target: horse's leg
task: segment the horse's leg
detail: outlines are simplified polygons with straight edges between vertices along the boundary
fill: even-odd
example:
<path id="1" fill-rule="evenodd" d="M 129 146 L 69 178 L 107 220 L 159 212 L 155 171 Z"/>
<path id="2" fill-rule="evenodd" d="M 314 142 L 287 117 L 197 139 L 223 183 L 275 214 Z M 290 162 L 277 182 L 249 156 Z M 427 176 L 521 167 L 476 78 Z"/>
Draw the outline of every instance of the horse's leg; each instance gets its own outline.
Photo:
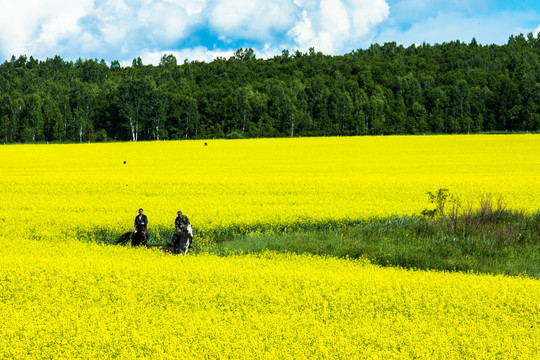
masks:
<path id="1" fill-rule="evenodd" d="M 139 232 L 136 232 L 133 237 L 132 240 L 132 246 L 135 247 L 139 246 L 141 244 L 142 240 L 141 241 L 141 236 L 145 236 Z"/>
<path id="2" fill-rule="evenodd" d="M 171 243 L 172 248 L 171 251 L 173 254 L 177 254 L 178 252 L 178 234 L 174 232 Z"/>
<path id="3" fill-rule="evenodd" d="M 146 231 L 143 231 L 141 234 L 140 245 L 148 246 L 147 245 L 147 235 Z"/>
<path id="4" fill-rule="evenodd" d="M 179 243 L 179 249 L 182 254 L 184 254 L 187 243 L 187 234 L 184 230 L 180 236 Z"/>

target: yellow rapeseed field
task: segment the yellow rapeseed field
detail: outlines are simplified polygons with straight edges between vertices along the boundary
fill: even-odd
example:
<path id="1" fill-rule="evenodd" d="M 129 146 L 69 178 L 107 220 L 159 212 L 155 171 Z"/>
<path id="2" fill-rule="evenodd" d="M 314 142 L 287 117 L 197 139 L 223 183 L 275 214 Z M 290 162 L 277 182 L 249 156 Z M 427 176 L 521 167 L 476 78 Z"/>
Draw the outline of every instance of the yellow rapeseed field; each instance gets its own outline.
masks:
<path id="1" fill-rule="evenodd" d="M 117 234 L 131 229 L 139 206 L 149 217 L 149 230 L 172 227 L 177 209 L 185 212 L 199 233 L 209 234 L 220 229 L 247 231 L 256 227 L 270 231 L 294 225 L 415 214 L 428 206 L 425 192 L 445 188 L 467 200 L 489 193 L 503 196 L 509 207 L 532 212 L 540 210 L 540 135 L 477 135 L 473 136 L 441 136 L 223 140 L 167 142 L 63 145 L 13 145 L 0 147 L 0 359 L 167 359 L 190 358 L 223 359 L 325 359 L 536 359 L 540 357 L 540 281 L 528 278 L 380 268 L 366 261 L 271 253 L 222 257 L 203 253 L 182 257 L 149 250 L 77 241 L 78 237 L 101 230 Z"/>
<path id="2" fill-rule="evenodd" d="M 540 354 L 540 282 L 532 279 L 457 273 L 414 271 L 378 267 L 358 261 L 282 254 L 270 254 L 221 257 L 209 255 L 178 257 L 153 251 L 75 242 L 52 243 L 23 240 L 17 243 L 8 242 L 0 248 L 0 359 L 7 359 L 162 359 L 204 358 L 214 359 L 537 359 Z"/>
<path id="3" fill-rule="evenodd" d="M 0 147 L 0 196 L 1 200 L 0 223 L 12 231 L 37 233 L 45 238 L 58 230 L 70 236 L 71 231 L 84 232 L 100 227 L 122 232 L 130 229 L 138 208 L 143 207 L 149 219 L 149 227 L 172 227 L 177 210 L 182 210 L 190 219 L 196 229 L 208 231 L 218 228 L 236 228 L 240 231 L 259 224 L 266 228 L 297 223 L 323 223 L 328 220 L 351 220 L 373 217 L 416 214 L 428 206 L 426 192 L 446 187 L 453 194 L 469 199 L 488 193 L 503 196 L 509 207 L 535 212 L 540 206 L 540 135 L 476 135 L 472 136 L 418 136 L 233 140 L 199 141 L 61 145 L 17 145 Z"/>

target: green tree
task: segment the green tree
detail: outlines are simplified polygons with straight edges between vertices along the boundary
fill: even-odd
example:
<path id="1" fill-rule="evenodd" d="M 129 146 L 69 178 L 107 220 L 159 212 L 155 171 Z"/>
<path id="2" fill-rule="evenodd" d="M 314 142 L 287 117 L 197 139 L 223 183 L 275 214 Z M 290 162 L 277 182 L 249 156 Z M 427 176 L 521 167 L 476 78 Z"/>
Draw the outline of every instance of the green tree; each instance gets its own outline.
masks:
<path id="1" fill-rule="evenodd" d="M 428 130 L 427 119 L 428 115 L 426 110 L 424 106 L 418 102 L 414 102 L 411 108 L 410 115 L 413 120 L 414 120 L 415 128 L 416 132 L 424 133 Z"/>
<path id="2" fill-rule="evenodd" d="M 165 54 L 161 59 L 159 65 L 159 66 L 166 67 L 173 67 L 177 66 L 177 61 L 176 57 L 171 54 Z"/>
<path id="3" fill-rule="evenodd" d="M 9 120 L 9 116 L 5 114 L 1 117 L 0 122 L 0 138 L 5 142 L 3 143 L 8 143 Z"/>
<path id="4" fill-rule="evenodd" d="M 72 89 L 71 104 L 73 120 L 71 124 L 73 128 L 73 132 L 79 142 L 88 141 L 93 141 L 94 129 L 94 119 L 96 100 L 99 89 L 95 84 L 75 80 Z"/>
<path id="5" fill-rule="evenodd" d="M 122 68 L 117 60 L 112 61 L 109 68 L 103 60 L 92 59 L 67 61 L 58 56 L 41 61 L 22 55 L 0 64 L 0 138 L 7 142 L 56 140 L 61 141 L 92 141 L 107 139 L 148 139 L 238 136 L 291 136 L 469 132 L 473 133 L 486 130 L 507 131 L 538 130 L 540 114 L 539 54 L 540 42 L 536 36 L 511 36 L 507 45 L 480 45 L 474 39 L 468 44 L 457 41 L 441 44 L 404 47 L 393 42 L 356 50 L 344 55 L 327 56 L 311 48 L 307 53 L 283 51 L 280 55 L 266 60 L 256 59 L 253 49 L 238 49 L 230 59 L 218 58 L 211 62 L 185 61 L 180 65 L 172 54 L 164 54 L 158 66 L 143 65 L 141 58 L 134 58 L 131 66 Z"/>
<path id="6" fill-rule="evenodd" d="M 47 141 L 56 141 L 54 140 L 63 141 L 66 135 L 65 131 L 64 124 L 60 110 L 56 102 L 48 95 L 45 99 L 43 106 L 43 112 L 45 119 L 45 137 Z"/>
<path id="7" fill-rule="evenodd" d="M 155 85 L 152 79 L 147 77 L 128 78 L 123 79 L 118 88 L 119 110 L 120 115 L 124 120 L 124 128 L 128 129 L 132 141 L 138 141 L 142 132 L 146 129 L 151 129 L 153 126 L 147 126 L 148 121 L 153 111 L 156 99 L 155 90 Z M 163 103 L 157 106 L 164 106 Z M 159 125 L 158 130 L 159 133 Z"/>
<path id="8" fill-rule="evenodd" d="M 334 89 L 330 97 L 329 102 L 330 111 L 332 118 L 332 122 L 335 126 L 337 134 L 342 135 L 349 135 L 349 131 L 351 127 L 354 108 L 352 99 L 348 92 L 342 89 Z"/>
<path id="9" fill-rule="evenodd" d="M 241 48 L 236 51 L 234 55 L 234 59 L 242 61 L 254 60 L 257 58 L 256 57 L 253 50 L 254 49 L 248 48 L 245 49 Z"/>
<path id="10" fill-rule="evenodd" d="M 386 122 L 387 122 L 388 102 L 382 87 L 378 85 L 376 88 L 376 92 L 370 97 L 369 110 L 367 114 L 368 124 L 368 130 L 370 134 L 375 135 L 381 135 L 387 133 Z"/>
<path id="11" fill-rule="evenodd" d="M 252 103 L 255 96 L 255 93 L 250 85 L 249 85 L 238 88 L 235 93 L 236 102 L 238 107 L 239 119 L 240 119 L 238 127 L 241 129 L 241 133 L 244 134 L 246 129 L 252 121 L 253 108 Z"/>
<path id="12" fill-rule="evenodd" d="M 294 120 L 291 119 L 295 110 L 290 89 L 288 87 L 283 81 L 275 79 L 268 79 L 265 84 L 265 91 L 268 97 L 268 110 L 271 117 L 276 120 L 276 129 L 280 136 L 285 136 L 291 129 L 291 124 Z"/>
<path id="13" fill-rule="evenodd" d="M 27 96 L 25 101 L 26 105 L 26 115 L 27 121 L 25 125 L 29 127 L 29 129 L 27 128 L 25 132 L 25 141 L 40 141 L 44 140 L 44 124 L 45 124 L 42 106 L 43 106 L 43 99 L 38 93 L 34 93 Z"/>

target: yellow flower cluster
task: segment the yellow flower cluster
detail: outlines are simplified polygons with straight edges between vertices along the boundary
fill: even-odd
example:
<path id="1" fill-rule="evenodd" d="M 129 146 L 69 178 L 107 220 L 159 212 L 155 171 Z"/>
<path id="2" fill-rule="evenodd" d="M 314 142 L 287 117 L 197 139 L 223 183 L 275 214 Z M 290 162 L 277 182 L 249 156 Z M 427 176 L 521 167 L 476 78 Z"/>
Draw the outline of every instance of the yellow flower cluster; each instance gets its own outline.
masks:
<path id="1" fill-rule="evenodd" d="M 532 359 L 540 356 L 540 282 L 532 279 L 470 274 L 415 271 L 375 267 L 363 261 L 268 253 L 220 258 L 212 255 L 176 257 L 156 251 L 78 242 L 76 236 L 101 230 L 119 234 L 130 229 L 139 206 L 149 216 L 149 228 L 172 227 L 177 210 L 183 210 L 199 233 L 231 229 L 240 232 L 258 228 L 271 231 L 303 225 L 418 213 L 427 206 L 426 192 L 448 187 L 453 194 L 472 199 L 486 192 L 503 195 L 509 206 L 532 212 L 540 209 L 540 135 L 514 135 L 510 136 L 449 136 L 268 139 L 236 141 L 195 141 L 105 144 L 0 146 L 0 359 L 96 359 L 175 359 L 179 358 L 252 359 L 340 358 L 347 359 Z"/>
<path id="2" fill-rule="evenodd" d="M 142 206 L 149 219 L 149 227 L 173 227 L 176 211 L 181 210 L 189 217 L 195 229 L 206 233 L 231 228 L 241 232 L 262 228 L 268 230 L 284 227 L 294 228 L 298 224 L 320 224 L 329 221 L 347 221 L 376 217 L 417 214 L 429 206 L 426 192 L 444 188 L 465 199 L 472 199 L 486 193 L 501 195 L 510 207 L 532 212 L 540 209 L 540 140 L 540 135 L 514 135 L 362 137 L 232 140 L 198 141 L 57 145 L 22 145 L 0 146 L 0 200 L 0 227 L 40 238 L 63 235 L 68 237 L 98 228 L 119 232 L 128 231 L 138 210 Z"/>
<path id="3" fill-rule="evenodd" d="M 534 279 L 458 273 L 428 272 L 376 267 L 364 261 L 270 253 L 225 257 L 202 255 L 177 257 L 154 251 L 71 241 L 55 243 L 22 240 L 5 242 L 0 249 L 0 359 L 179 359 L 186 358 L 221 359 L 537 359 L 540 354 L 540 283 Z"/>

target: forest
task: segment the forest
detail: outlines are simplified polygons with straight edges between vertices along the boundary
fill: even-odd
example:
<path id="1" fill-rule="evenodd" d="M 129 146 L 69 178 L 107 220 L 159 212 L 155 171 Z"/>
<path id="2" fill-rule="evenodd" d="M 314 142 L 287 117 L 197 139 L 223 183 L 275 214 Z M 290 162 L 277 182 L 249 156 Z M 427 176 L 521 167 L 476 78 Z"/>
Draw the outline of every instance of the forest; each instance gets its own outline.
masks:
<path id="1" fill-rule="evenodd" d="M 178 139 L 424 134 L 499 132 L 537 132 L 540 128 L 540 36 L 529 35 L 511 35 L 506 45 L 481 45 L 473 38 L 469 44 L 458 41 L 432 45 L 424 43 L 405 47 L 394 42 L 377 44 L 342 55 L 325 55 L 312 48 L 307 52 L 283 50 L 281 54 L 268 59 L 259 59 L 251 48 L 240 48 L 228 59 L 221 57 L 209 62 L 184 60 L 181 64 L 172 54 L 165 54 L 158 65 L 144 65 L 140 58 L 133 59 L 131 66 L 122 66 L 117 59 L 108 64 L 103 60 L 91 59 L 67 61 L 58 56 L 41 60 L 24 55 L 14 56 L 0 65 L 0 143 L 132 141 Z"/>

